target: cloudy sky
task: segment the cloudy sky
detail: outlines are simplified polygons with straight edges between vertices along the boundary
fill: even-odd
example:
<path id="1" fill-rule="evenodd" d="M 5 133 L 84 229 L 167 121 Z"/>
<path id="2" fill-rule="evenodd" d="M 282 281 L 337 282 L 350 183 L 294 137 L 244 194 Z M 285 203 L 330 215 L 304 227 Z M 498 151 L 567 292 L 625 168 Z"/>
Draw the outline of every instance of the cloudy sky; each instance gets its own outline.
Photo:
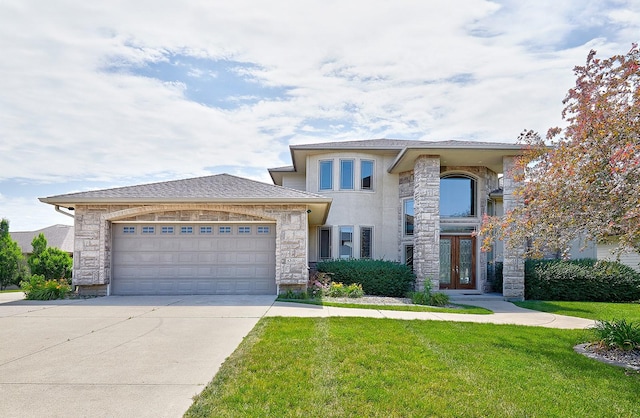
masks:
<path id="1" fill-rule="evenodd" d="M 591 48 L 603 57 L 626 52 L 640 37 L 640 0 L 515 0 L 315 1 L 119 0 L 99 1 L 61 0 L 2 0 L 0 6 L 0 217 L 9 218 L 12 231 L 33 230 L 57 223 L 72 224 L 72 219 L 55 212 L 52 206 L 40 203 L 37 198 L 58 194 L 226 172 L 268 182 L 267 167 L 290 165 L 289 144 L 377 138 L 429 140 L 451 139 L 513 142 L 524 128 L 542 131 L 561 124 L 561 100 L 574 82 L 572 67 L 583 64 Z"/>

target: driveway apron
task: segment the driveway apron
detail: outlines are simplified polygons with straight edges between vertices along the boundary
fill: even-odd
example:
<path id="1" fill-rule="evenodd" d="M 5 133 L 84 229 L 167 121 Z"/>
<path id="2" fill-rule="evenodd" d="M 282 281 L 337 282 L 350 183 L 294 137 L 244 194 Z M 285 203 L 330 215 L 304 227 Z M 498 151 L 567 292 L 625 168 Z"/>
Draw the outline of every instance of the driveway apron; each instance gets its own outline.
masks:
<path id="1" fill-rule="evenodd" d="M 40 302 L 8 299 L 22 296 L 1 294 L 0 303 L 0 417 L 180 417 L 192 403 L 192 397 L 203 390 L 225 360 L 273 304 L 275 296 L 178 296 L 120 297 L 114 296 L 92 299 Z"/>

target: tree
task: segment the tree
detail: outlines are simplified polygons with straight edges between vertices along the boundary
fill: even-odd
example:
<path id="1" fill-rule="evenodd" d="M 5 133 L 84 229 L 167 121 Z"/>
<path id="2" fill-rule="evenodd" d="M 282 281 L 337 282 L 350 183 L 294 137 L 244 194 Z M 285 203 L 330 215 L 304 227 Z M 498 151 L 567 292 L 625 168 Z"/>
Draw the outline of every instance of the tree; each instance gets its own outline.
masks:
<path id="1" fill-rule="evenodd" d="M 19 246 L 11 237 L 9 233 L 9 221 L 3 218 L 0 222 L 0 290 L 4 290 L 7 286 L 19 283 L 25 275 L 24 258 Z"/>
<path id="2" fill-rule="evenodd" d="M 45 236 L 41 233 L 32 240 L 33 251 L 28 260 L 29 267 L 32 275 L 43 275 L 46 280 L 71 279 L 73 261 L 69 254 L 55 247 L 47 247 L 47 241 Z"/>
<path id="3" fill-rule="evenodd" d="M 549 129 L 546 142 L 534 131 L 524 131 L 518 141 L 526 145 L 526 150 L 519 162 L 517 180 L 523 180 L 515 196 L 523 200 L 524 205 L 504 215 L 501 219 L 485 217 L 480 232 L 485 250 L 496 239 L 502 239 L 512 247 L 528 242 L 528 249 L 525 255 L 535 257 L 549 251 L 567 253 L 570 242 L 576 238 L 605 243 L 613 237 L 617 239 L 619 251 L 631 250 L 640 251 L 640 51 L 635 43 L 628 53 L 601 60 L 596 58 L 596 52 L 592 50 L 588 55 L 585 66 L 575 66 L 576 83 L 563 100 L 564 108 L 561 116 L 567 121 L 567 127 Z"/>

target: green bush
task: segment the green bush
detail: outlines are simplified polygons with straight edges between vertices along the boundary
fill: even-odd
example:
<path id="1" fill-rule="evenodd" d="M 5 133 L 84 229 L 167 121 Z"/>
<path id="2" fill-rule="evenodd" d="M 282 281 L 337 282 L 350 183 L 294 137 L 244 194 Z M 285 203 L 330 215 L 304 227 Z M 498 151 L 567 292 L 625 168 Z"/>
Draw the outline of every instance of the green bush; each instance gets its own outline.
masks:
<path id="1" fill-rule="evenodd" d="M 537 300 L 590 301 L 611 302 L 624 302 L 640 300 L 640 275 L 631 268 L 618 262 L 600 261 L 591 259 L 565 261 L 561 260 L 527 260 L 525 264 L 525 298 Z"/>
<path id="2" fill-rule="evenodd" d="M 597 321 L 596 326 L 592 329 L 596 337 L 595 342 L 604 348 L 612 348 L 624 350 L 632 350 L 637 347 L 640 347 L 640 325 L 632 322 L 628 322 L 624 319 L 619 320 L 607 321 Z"/>
<path id="3" fill-rule="evenodd" d="M 323 295 L 330 297 L 342 297 L 357 298 L 362 297 L 364 293 L 361 285 L 359 284 L 353 283 L 345 286 L 343 283 L 337 282 L 331 282 L 325 290 Z"/>
<path id="4" fill-rule="evenodd" d="M 347 260 L 329 260 L 318 262 L 317 267 L 318 271 L 324 273 L 330 273 L 333 281 L 343 283 L 347 285 L 361 283 L 364 294 L 381 296 L 402 297 L 412 288 L 415 278 L 409 267 L 403 264 L 385 260 L 353 259 Z"/>
<path id="5" fill-rule="evenodd" d="M 446 294 L 438 292 L 431 294 L 430 301 L 430 305 L 433 306 L 445 306 L 449 304 L 450 300 L 449 296 Z"/>
<path id="6" fill-rule="evenodd" d="M 29 300 L 49 300 L 65 298 L 67 294 L 71 291 L 71 287 L 65 279 L 55 280 L 45 280 L 44 275 L 32 275 L 29 279 L 21 282 L 20 285 L 25 294 L 25 298 Z"/>

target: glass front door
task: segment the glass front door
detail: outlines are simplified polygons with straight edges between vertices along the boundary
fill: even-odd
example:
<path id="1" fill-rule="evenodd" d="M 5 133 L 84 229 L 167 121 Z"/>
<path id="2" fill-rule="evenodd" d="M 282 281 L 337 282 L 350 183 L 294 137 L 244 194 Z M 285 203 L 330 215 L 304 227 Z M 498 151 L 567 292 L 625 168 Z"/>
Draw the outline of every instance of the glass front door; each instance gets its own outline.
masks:
<path id="1" fill-rule="evenodd" d="M 470 236 L 450 236 L 444 235 L 440 237 L 440 275 L 439 280 L 441 289 L 475 289 L 475 238 Z"/>

